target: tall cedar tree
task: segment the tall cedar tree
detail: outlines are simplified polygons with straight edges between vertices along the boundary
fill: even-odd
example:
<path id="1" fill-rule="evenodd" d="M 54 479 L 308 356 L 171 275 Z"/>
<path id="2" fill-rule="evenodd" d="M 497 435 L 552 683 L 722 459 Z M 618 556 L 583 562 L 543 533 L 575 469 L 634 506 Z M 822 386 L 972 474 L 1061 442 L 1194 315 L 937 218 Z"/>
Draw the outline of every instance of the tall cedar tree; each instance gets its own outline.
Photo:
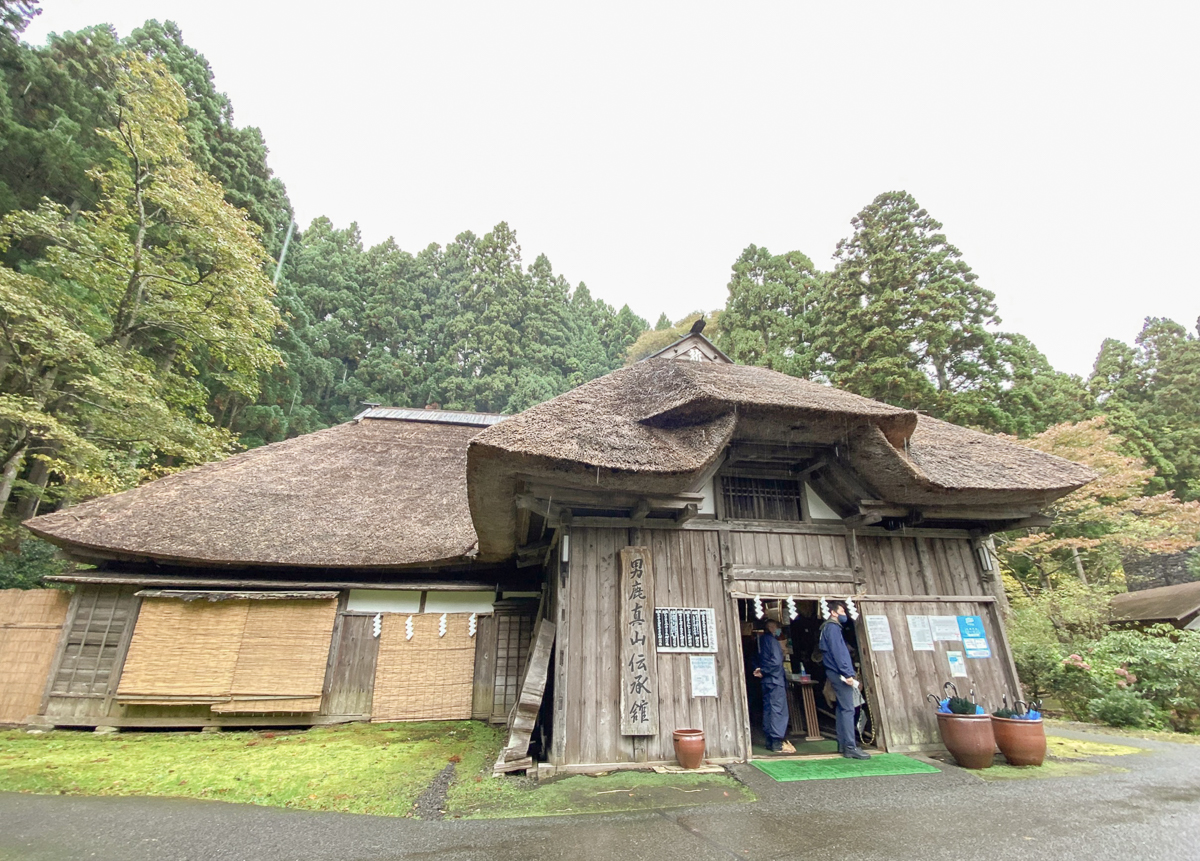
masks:
<path id="1" fill-rule="evenodd" d="M 1200 499 L 1200 338 L 1174 321 L 1161 318 L 1147 318 L 1132 347 L 1114 339 L 1104 341 L 1088 384 L 1111 423 L 1125 437 L 1128 450 L 1147 460 L 1158 471 L 1151 488 L 1172 490 L 1182 499 Z"/>
<path id="2" fill-rule="evenodd" d="M 776 256 L 765 248 L 749 245 L 733 265 L 726 307 L 721 316 L 721 334 L 719 345 L 736 362 L 759 365 L 796 376 L 809 377 L 816 371 L 816 357 L 811 347 L 813 313 L 819 299 L 820 277 L 809 258 L 797 250 Z"/>
<path id="3" fill-rule="evenodd" d="M 992 293 L 976 285 L 977 277 L 941 232 L 942 226 L 905 191 L 882 193 L 853 219 L 854 235 L 839 242 L 835 255 L 836 266 L 827 283 L 818 313 L 821 324 L 813 340 L 827 375 L 834 384 L 866 396 L 943 415 L 950 414 L 950 395 L 975 389 L 999 387 L 1002 373 L 990 326 L 999 323 Z"/>

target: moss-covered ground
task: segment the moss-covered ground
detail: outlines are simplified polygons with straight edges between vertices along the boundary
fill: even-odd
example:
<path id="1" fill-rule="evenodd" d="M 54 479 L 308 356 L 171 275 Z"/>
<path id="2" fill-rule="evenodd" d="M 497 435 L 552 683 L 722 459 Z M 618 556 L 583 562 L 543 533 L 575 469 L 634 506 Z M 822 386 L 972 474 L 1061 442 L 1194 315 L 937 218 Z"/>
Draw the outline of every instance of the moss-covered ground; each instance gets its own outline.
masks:
<path id="1" fill-rule="evenodd" d="M 523 778 L 492 778 L 489 771 L 503 742 L 502 732 L 477 721 L 420 723 L 360 724 L 292 731 L 152 732 L 99 735 L 74 730 L 32 734 L 17 730 L 0 730 L 0 790 L 44 794 L 168 796 L 208 799 L 302 809 L 396 816 L 411 816 L 416 800 L 449 761 L 455 763 L 455 777 L 442 808 L 448 817 L 485 818 L 619 811 L 754 800 L 749 791 L 727 775 L 659 775 L 651 773 L 616 773 L 601 777 L 575 776 L 539 785 Z"/>
<path id="2" fill-rule="evenodd" d="M 1145 753 L 1142 749 L 1129 746 L 1089 740 L 1079 740 L 1047 734 L 1047 756 L 1042 766 L 1008 766 L 999 755 L 991 768 L 971 772 L 982 779 L 989 781 L 1079 776 L 1124 772 L 1129 770 L 1112 762 L 1112 758 Z"/>

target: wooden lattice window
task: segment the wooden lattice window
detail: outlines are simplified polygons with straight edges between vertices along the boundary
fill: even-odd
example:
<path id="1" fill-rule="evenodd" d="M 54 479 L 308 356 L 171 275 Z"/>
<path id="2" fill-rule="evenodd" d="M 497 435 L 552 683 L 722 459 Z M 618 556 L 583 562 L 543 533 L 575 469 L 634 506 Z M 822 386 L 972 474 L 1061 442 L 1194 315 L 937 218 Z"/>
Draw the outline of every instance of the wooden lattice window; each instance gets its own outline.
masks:
<path id="1" fill-rule="evenodd" d="M 69 630 L 62 657 L 54 677 L 51 694 L 100 698 L 106 696 L 127 625 L 131 624 L 137 600 L 134 596 L 135 587 L 112 585 L 87 585 L 79 588 L 77 596 L 78 606 Z"/>
<path id="2" fill-rule="evenodd" d="M 496 666 L 494 684 L 493 716 L 506 716 L 518 699 L 533 632 L 534 614 L 530 612 L 521 614 L 509 613 L 497 613 L 495 617 L 497 628 Z"/>
<path id="3" fill-rule="evenodd" d="M 803 521 L 802 495 L 804 488 L 803 482 L 793 479 L 728 475 L 721 478 L 725 518 L 730 519 L 788 521 Z"/>

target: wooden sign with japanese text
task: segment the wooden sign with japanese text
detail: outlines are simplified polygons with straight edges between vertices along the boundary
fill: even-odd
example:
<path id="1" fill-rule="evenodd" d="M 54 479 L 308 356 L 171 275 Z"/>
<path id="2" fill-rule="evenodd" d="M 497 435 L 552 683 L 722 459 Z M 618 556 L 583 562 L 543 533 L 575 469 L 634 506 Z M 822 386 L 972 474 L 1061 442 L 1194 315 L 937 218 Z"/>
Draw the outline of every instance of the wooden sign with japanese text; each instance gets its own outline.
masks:
<path id="1" fill-rule="evenodd" d="M 657 655 L 655 650 L 653 573 L 649 547 L 626 547 L 620 551 L 620 599 L 621 723 L 621 734 L 625 736 L 639 736 L 656 735 L 658 731 Z"/>

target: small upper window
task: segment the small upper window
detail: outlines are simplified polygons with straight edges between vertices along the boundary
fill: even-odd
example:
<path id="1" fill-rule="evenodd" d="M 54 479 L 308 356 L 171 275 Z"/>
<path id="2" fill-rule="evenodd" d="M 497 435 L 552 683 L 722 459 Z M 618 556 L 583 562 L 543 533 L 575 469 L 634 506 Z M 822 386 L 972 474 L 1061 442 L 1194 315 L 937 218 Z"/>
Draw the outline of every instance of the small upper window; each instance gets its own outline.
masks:
<path id="1" fill-rule="evenodd" d="M 803 491 L 803 482 L 797 480 L 738 476 L 725 476 L 721 479 L 725 519 L 791 521 L 798 522 L 803 520 L 801 497 Z"/>

